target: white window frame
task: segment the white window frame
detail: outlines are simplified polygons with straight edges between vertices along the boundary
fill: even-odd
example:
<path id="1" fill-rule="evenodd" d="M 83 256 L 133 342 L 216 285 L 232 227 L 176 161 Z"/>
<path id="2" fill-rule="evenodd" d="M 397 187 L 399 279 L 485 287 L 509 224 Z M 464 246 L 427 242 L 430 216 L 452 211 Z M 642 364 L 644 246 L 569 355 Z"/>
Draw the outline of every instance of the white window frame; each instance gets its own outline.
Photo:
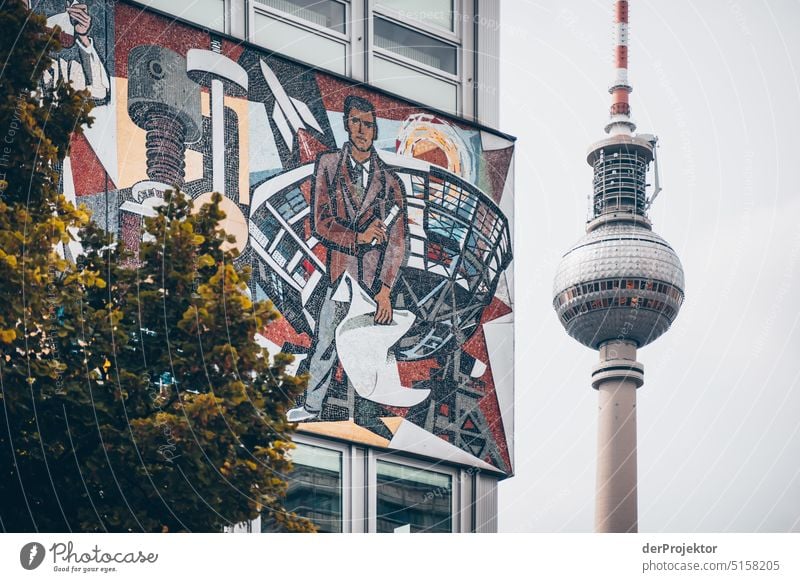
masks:
<path id="1" fill-rule="evenodd" d="M 209 28 L 203 24 L 193 20 L 180 12 L 179 10 L 169 10 L 163 7 L 157 6 L 152 6 L 144 0 L 133 0 L 135 4 L 139 5 L 146 10 L 158 11 L 163 14 L 168 14 L 185 21 L 200 29 L 207 30 L 212 34 L 216 33 L 231 34 L 233 28 L 234 32 L 236 27 L 232 27 L 231 20 L 232 15 L 231 10 L 232 4 L 242 0 L 220 0 L 223 5 L 222 13 L 223 15 L 223 26 L 221 30 Z M 28 0 L 28 5 L 31 2 Z"/>
<path id="2" fill-rule="evenodd" d="M 454 0 L 454 15 L 453 13 L 454 30 L 450 31 L 445 28 L 419 20 L 412 18 L 398 10 L 385 6 L 380 6 L 380 0 L 369 0 L 373 14 L 385 16 L 403 25 L 428 35 L 444 40 L 448 40 L 453 44 L 460 45 L 462 38 L 462 32 L 459 26 L 463 14 L 462 7 L 464 0 Z"/>
<path id="3" fill-rule="evenodd" d="M 401 21 L 382 13 L 375 12 L 373 16 L 414 31 L 445 43 L 456 50 L 456 73 L 449 73 L 441 69 L 427 65 L 416 60 L 404 56 L 391 50 L 378 47 L 372 42 L 373 55 L 378 55 L 387 60 L 392 60 L 406 67 L 417 69 L 424 74 L 442 79 L 448 81 L 453 81 L 455 85 L 460 79 L 459 75 L 463 66 L 461 62 L 461 48 L 460 44 L 456 44 L 448 39 L 438 38 L 423 30 L 410 25 L 408 22 Z M 374 40 L 374 30 L 373 32 L 373 42 Z"/>
<path id="4" fill-rule="evenodd" d="M 226 33 L 237 38 L 244 39 L 248 38 L 247 22 L 249 22 L 248 13 L 248 0 L 225 0 L 226 6 Z"/>
<path id="5" fill-rule="evenodd" d="M 378 5 L 380 0 L 364 0 L 367 5 L 367 13 L 370 17 L 365 19 L 368 29 L 366 35 L 368 39 L 367 73 L 366 80 L 371 83 L 374 78 L 374 59 L 376 55 L 384 59 L 454 86 L 456 90 L 456 105 L 454 113 L 459 116 L 472 115 L 472 81 L 474 77 L 472 60 L 474 35 L 472 31 L 473 17 L 465 17 L 465 5 L 471 0 L 454 0 L 453 7 L 454 32 L 441 27 L 403 16 L 399 11 Z M 449 44 L 456 48 L 456 73 L 452 74 L 437 68 L 431 67 L 388 50 L 375 46 L 373 18 L 381 17 L 386 20 Z"/>
<path id="6" fill-rule="evenodd" d="M 352 496 L 350 493 L 353 488 L 352 477 L 353 465 L 350 445 L 327 439 L 318 438 L 302 433 L 295 433 L 292 437 L 292 441 L 297 444 L 301 444 L 329 450 L 337 452 L 341 454 L 341 487 L 340 491 L 341 505 L 341 517 L 342 533 L 352 533 Z"/>
<path id="7" fill-rule="evenodd" d="M 368 492 L 368 532 L 373 533 L 377 532 L 377 464 L 379 460 L 420 470 L 448 475 L 451 479 L 451 533 L 460 533 L 462 524 L 461 507 L 461 495 L 462 491 L 461 472 L 458 468 L 440 463 L 436 463 L 434 468 L 431 463 L 426 463 L 409 458 L 400 456 L 395 453 L 378 451 L 371 448 L 368 452 L 367 474 Z"/>
<path id="8" fill-rule="evenodd" d="M 345 76 L 352 76 L 352 41 L 354 33 L 354 28 L 352 15 L 353 9 L 352 4 L 359 0 L 330 0 L 345 6 L 345 33 L 340 33 L 334 30 L 260 3 L 253 0 L 249 0 L 247 11 L 247 40 L 257 46 L 282 54 L 276 50 L 257 43 L 255 39 L 255 23 L 257 14 L 261 14 L 282 22 L 298 29 L 298 32 L 303 32 L 323 37 L 343 46 L 345 50 Z M 319 65 L 312 63 L 305 63 L 313 67 L 319 67 Z"/>

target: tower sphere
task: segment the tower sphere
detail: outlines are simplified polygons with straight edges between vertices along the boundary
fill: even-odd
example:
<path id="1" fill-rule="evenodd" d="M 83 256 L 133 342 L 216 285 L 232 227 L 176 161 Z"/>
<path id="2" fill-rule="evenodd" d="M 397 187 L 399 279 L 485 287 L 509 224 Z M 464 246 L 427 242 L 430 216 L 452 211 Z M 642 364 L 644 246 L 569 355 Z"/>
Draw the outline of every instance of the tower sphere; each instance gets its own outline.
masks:
<path id="1" fill-rule="evenodd" d="M 662 237 L 652 231 L 646 219 L 634 222 L 630 220 L 615 221 L 612 215 L 602 221 L 590 223 L 590 231 L 566 252 L 559 265 L 553 287 L 553 305 L 568 334 L 585 345 L 595 349 L 605 342 L 614 340 L 631 341 L 642 347 L 653 341 L 667 330 L 676 317 L 684 298 L 684 273 L 677 254 Z"/>

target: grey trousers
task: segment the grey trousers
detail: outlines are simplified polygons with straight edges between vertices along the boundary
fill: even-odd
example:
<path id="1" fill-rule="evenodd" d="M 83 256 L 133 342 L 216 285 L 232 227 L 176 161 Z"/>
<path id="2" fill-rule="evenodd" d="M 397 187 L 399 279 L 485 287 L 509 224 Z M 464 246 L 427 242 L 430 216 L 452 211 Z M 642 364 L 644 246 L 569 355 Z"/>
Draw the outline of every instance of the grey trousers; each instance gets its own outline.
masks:
<path id="1" fill-rule="evenodd" d="M 349 304 L 332 300 L 334 288 L 329 286 L 326 293 L 316 325 L 316 332 L 310 355 L 308 372 L 310 377 L 306 391 L 305 410 L 314 413 L 320 413 L 327 391 L 338 360 L 335 342 L 335 335 L 336 329 L 345 317 L 348 311 Z"/>

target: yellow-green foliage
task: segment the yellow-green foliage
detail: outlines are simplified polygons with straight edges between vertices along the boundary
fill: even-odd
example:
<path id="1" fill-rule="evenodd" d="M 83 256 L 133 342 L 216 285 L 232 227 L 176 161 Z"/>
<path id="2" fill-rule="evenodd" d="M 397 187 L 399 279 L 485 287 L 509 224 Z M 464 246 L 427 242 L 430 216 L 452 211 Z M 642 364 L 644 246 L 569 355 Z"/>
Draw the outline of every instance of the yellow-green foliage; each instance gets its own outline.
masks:
<path id="1" fill-rule="evenodd" d="M 0 523 L 6 531 L 220 531 L 223 526 L 254 518 L 265 510 L 287 531 L 314 531 L 311 523 L 284 511 L 282 504 L 293 427 L 284 417 L 303 385 L 284 371 L 289 357 L 268 354 L 254 343 L 254 335 L 278 316 L 269 303 L 251 301 L 247 293 L 248 273 L 233 268 L 234 252 L 221 250 L 228 237 L 220 229 L 219 195 L 196 213 L 182 193 L 167 193 L 166 203 L 145 225 L 154 242 L 143 243 L 139 257 L 133 257 L 59 194 L 59 167 L 68 150 L 70 135 L 89 122 L 89 96 L 64 86 L 45 91 L 39 81 L 58 45 L 56 32 L 46 30 L 43 17 L 30 14 L 19 0 L 5 1 L 0 17 L 0 62 L 4 63 L 0 93 L 0 132 L 14 131 L 0 171 L 0 451 Z M 69 229 L 79 229 L 85 255 L 74 266 L 54 250 L 70 238 Z"/>

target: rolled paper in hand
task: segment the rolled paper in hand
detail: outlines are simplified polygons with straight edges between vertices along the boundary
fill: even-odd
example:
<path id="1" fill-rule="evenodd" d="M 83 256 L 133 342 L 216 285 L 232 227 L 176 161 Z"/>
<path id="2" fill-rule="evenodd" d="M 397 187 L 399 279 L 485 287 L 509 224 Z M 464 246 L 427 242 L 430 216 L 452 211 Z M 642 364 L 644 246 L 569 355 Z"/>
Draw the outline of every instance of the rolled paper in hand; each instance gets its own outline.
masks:
<path id="1" fill-rule="evenodd" d="M 393 205 L 383 222 L 388 229 L 396 219 L 399 214 L 400 209 L 397 205 Z M 377 238 L 373 238 L 371 242 L 371 246 L 375 246 L 377 243 Z"/>

